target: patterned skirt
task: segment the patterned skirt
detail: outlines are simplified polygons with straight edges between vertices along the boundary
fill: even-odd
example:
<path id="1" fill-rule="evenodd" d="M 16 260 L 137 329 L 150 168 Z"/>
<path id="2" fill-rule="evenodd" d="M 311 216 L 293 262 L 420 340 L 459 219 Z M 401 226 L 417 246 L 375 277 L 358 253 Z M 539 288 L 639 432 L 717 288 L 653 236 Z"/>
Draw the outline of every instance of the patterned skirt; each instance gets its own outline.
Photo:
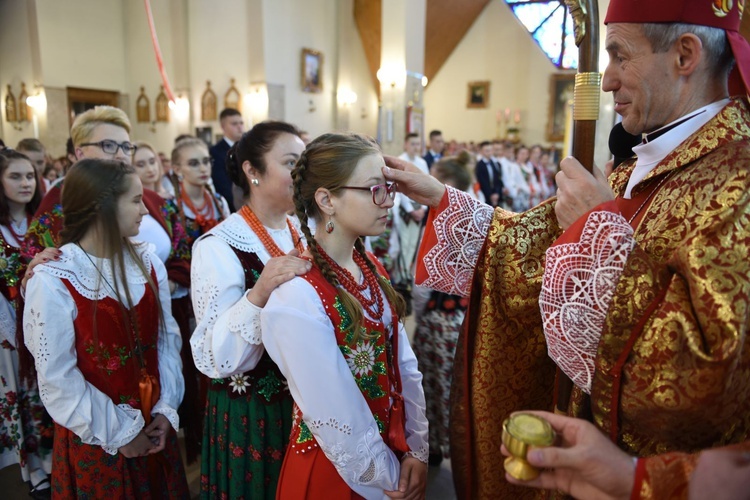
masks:
<path id="1" fill-rule="evenodd" d="M 445 457 L 449 457 L 449 431 L 450 393 L 455 351 L 468 300 L 459 296 L 433 291 L 420 318 L 412 344 L 418 363 L 419 369 L 423 376 L 423 384 L 426 401 L 426 413 L 429 423 L 429 448 L 436 453 L 439 449 Z"/>
<path id="2" fill-rule="evenodd" d="M 40 469 L 49 474 L 51 470 L 53 423 L 43 406 L 34 380 L 32 388 L 21 382 L 18 372 L 18 355 L 16 349 L 5 339 L 0 344 L 0 468 L 15 464 L 20 464 L 23 481 L 30 481 L 29 472 Z"/>
<path id="3" fill-rule="evenodd" d="M 53 454 L 52 487 L 52 499 L 65 499 L 76 498 L 82 500 L 105 499 L 109 500 L 126 499 L 189 499 L 188 486 L 178 446 L 176 434 L 171 428 L 167 437 L 165 449 L 160 453 L 146 457 L 126 458 L 122 454 L 110 455 L 99 446 L 94 446 L 82 443 L 81 439 L 69 430 L 56 424 Z"/>
<path id="4" fill-rule="evenodd" d="M 206 500 L 219 498 L 256 500 L 275 498 L 277 485 L 284 455 L 291 429 L 293 401 L 285 383 L 272 361 L 265 353 L 258 367 L 253 371 L 223 379 L 213 379 L 210 384 L 205 416 L 201 462 L 201 498 Z"/>

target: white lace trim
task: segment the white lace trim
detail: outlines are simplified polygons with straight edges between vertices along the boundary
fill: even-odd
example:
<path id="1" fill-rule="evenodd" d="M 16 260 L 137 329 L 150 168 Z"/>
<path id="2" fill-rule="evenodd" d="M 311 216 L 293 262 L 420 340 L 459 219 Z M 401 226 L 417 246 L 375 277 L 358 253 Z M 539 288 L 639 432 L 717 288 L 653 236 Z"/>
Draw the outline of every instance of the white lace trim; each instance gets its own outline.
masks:
<path id="1" fill-rule="evenodd" d="M 24 316 L 24 331 L 27 332 L 35 331 L 40 333 L 38 347 L 34 342 L 34 335 L 25 335 L 24 340 L 28 350 L 32 353 L 37 363 L 41 365 L 46 365 L 50 354 L 47 341 L 44 335 L 44 330 L 45 322 L 40 321 L 41 313 L 30 306 Z"/>
<path id="2" fill-rule="evenodd" d="M 625 218 L 619 214 L 601 211 L 591 213 L 586 222 L 579 242 L 552 246 L 546 251 L 546 261 L 542 288 L 539 300 L 549 355 L 566 375 L 585 392 L 590 394 L 595 368 L 594 362 L 606 315 L 618 281 L 634 246 L 633 230 Z"/>
<path id="3" fill-rule="evenodd" d="M 306 423 L 311 430 L 313 429 L 318 430 L 323 427 L 328 427 L 332 429 L 336 430 L 346 435 L 352 435 L 352 428 L 348 424 L 342 423 L 337 419 L 332 417 L 327 420 L 316 420 L 306 421 Z"/>
<path id="4" fill-rule="evenodd" d="M 167 418 L 175 432 L 178 432 L 179 428 L 179 418 L 178 414 L 176 410 L 172 408 L 161 400 L 159 400 L 154 406 L 151 411 L 152 415 L 157 414 L 161 414 Z"/>
<path id="5" fill-rule="evenodd" d="M 405 454 L 405 456 L 410 456 L 419 460 L 424 463 L 428 463 L 429 453 L 429 447 L 422 445 L 418 450 L 414 451 L 410 451 Z"/>
<path id="6" fill-rule="evenodd" d="M 13 303 L 8 303 L 6 304 L 0 304 L 0 331 L 2 336 L 5 337 L 12 346 L 16 347 L 16 319 L 13 314 Z"/>
<path id="7" fill-rule="evenodd" d="M 101 258 L 86 254 L 78 245 L 70 243 L 60 248 L 62 254 L 58 261 L 52 261 L 39 265 L 34 271 L 39 272 L 45 272 L 53 276 L 69 281 L 76 291 L 89 300 L 100 300 L 106 297 L 116 298 L 110 287 L 114 285 L 115 281 L 113 277 L 114 272 L 112 260 Z M 147 283 L 147 280 L 136 263 L 129 255 L 125 254 L 124 258 L 125 266 L 125 276 L 129 285 Z M 141 259 L 146 270 L 150 272 L 152 268 L 151 256 L 155 248 L 151 243 L 133 242 L 137 253 Z M 104 279 L 100 275 L 100 271 Z"/>
<path id="8" fill-rule="evenodd" d="M 200 238 L 204 238 L 209 234 L 216 236 L 231 246 L 241 251 L 249 253 L 267 253 L 263 244 L 256 234 L 252 231 L 240 214 L 234 213 Z M 288 228 L 278 229 L 274 229 L 266 228 L 273 240 L 277 242 L 282 241 L 291 241 L 291 235 Z M 297 218 L 289 216 L 288 219 L 290 220 L 304 242 L 304 236 L 301 231 L 299 222 Z"/>
<path id="9" fill-rule="evenodd" d="M 143 428 L 145 424 L 141 411 L 133 408 L 127 404 L 120 404 L 116 406 L 125 413 L 133 420 L 134 425 L 130 427 L 125 435 L 118 441 L 104 445 L 102 445 L 102 449 L 107 453 L 111 455 L 117 455 L 119 448 L 131 442 L 140 432 Z"/>
<path id="10" fill-rule="evenodd" d="M 244 293 L 239 304 L 232 308 L 228 322 L 229 331 L 238 333 L 248 344 L 259 345 L 262 343 L 260 316 L 262 309 L 251 303 L 247 298 L 247 292 Z"/>
<path id="11" fill-rule="evenodd" d="M 449 206 L 435 217 L 433 225 L 437 241 L 437 245 L 428 251 L 423 260 L 428 276 L 420 285 L 452 294 L 467 296 L 470 290 L 472 276 L 479 253 L 486 237 L 493 215 L 493 210 L 490 206 L 478 201 L 462 191 L 447 187 Z"/>
<path id="12" fill-rule="evenodd" d="M 376 455 L 371 449 L 369 443 L 376 441 L 379 437 L 379 431 L 375 425 L 367 429 L 364 435 L 358 441 L 356 448 L 356 456 L 350 453 L 352 447 L 346 447 L 345 442 L 338 442 L 325 446 L 319 443 L 321 448 L 343 478 L 347 478 L 349 483 L 365 485 L 376 482 L 386 473 L 388 460 L 388 448 Z"/>

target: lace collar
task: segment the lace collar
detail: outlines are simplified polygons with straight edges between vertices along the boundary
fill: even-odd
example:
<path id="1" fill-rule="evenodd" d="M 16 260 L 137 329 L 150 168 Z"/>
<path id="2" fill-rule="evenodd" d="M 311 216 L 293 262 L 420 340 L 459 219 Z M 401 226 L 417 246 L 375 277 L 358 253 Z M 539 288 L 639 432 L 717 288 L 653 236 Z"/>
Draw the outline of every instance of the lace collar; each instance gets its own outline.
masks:
<path id="1" fill-rule="evenodd" d="M 252 253 L 266 252 L 265 247 L 258 237 L 251 229 L 239 213 L 234 213 L 207 233 L 199 238 L 199 241 L 209 235 L 213 235 L 219 238 L 231 246 L 243 252 Z M 278 229 L 266 228 L 270 235 L 280 248 L 293 248 L 289 246 L 291 238 L 288 228 Z M 295 217 L 288 216 L 301 238 L 304 239 L 298 219 Z"/>
<path id="2" fill-rule="evenodd" d="M 59 260 L 41 264 L 34 270 L 38 272 L 45 272 L 53 276 L 69 281 L 76 291 L 89 300 L 100 300 L 106 297 L 116 299 L 111 287 L 115 282 L 113 275 L 113 263 L 111 259 L 100 258 L 87 254 L 77 245 L 73 243 L 69 243 L 60 248 L 62 254 Z M 147 280 L 132 257 L 126 254 L 124 259 L 126 280 L 129 286 L 146 284 Z M 152 267 L 151 259 L 155 248 L 152 244 L 140 242 L 134 242 L 136 252 L 143 263 L 146 270 L 151 271 Z"/>

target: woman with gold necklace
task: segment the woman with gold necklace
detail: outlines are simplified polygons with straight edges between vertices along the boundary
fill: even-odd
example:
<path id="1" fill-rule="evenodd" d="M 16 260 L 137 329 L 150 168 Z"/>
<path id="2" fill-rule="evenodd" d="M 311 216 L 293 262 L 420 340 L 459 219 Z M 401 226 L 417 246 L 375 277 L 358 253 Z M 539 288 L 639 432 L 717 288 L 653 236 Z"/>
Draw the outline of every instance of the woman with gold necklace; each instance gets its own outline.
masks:
<path id="1" fill-rule="evenodd" d="M 182 179 L 176 196 L 183 219 L 183 225 L 188 237 L 188 242 L 191 247 L 195 240 L 228 217 L 230 212 L 226 200 L 220 195 L 214 193 L 209 183 L 211 176 L 212 162 L 206 145 L 202 140 L 193 138 L 179 140 L 172 151 L 171 162 L 175 171 Z"/>
<path id="2" fill-rule="evenodd" d="M 197 324 L 191 340 L 193 356 L 197 368 L 212 380 L 209 385 L 201 463 L 201 498 L 234 498 L 273 499 L 291 426 L 292 401 L 283 378 L 261 344 L 260 313 L 273 289 L 296 275 L 305 273 L 310 267 L 308 262 L 298 257 L 305 247 L 297 221 L 287 215 L 293 208 L 291 171 L 305 148 L 296 128 L 290 124 L 270 121 L 257 124 L 232 147 L 227 158 L 227 169 L 233 183 L 241 187 L 247 201 L 241 209 L 198 239 L 193 250 L 191 292 Z"/>

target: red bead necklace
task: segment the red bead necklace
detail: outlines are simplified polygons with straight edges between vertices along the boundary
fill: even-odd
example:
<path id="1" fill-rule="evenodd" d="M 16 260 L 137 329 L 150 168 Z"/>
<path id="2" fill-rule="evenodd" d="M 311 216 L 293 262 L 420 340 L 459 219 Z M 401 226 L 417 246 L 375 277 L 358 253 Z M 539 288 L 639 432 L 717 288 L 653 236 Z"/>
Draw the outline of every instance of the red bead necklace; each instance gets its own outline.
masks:
<path id="1" fill-rule="evenodd" d="M 286 255 L 278 246 L 253 211 L 245 204 L 238 212 L 261 241 L 269 254 L 273 257 L 277 257 Z M 304 252 L 305 248 L 296 230 L 289 219 L 287 218 L 287 225 L 291 234 L 293 242 L 295 242 L 295 248 L 299 251 L 300 255 Z"/>
<path id="2" fill-rule="evenodd" d="M 218 224 L 214 204 L 208 191 L 204 188 L 203 193 L 204 204 L 200 208 L 196 208 L 192 201 L 183 188 L 181 193 L 180 200 L 194 213 L 196 223 L 201 227 L 202 233 L 207 232 Z M 210 210 L 205 216 L 202 212 Z"/>
<path id="3" fill-rule="evenodd" d="M 376 319 L 382 319 L 384 310 L 382 297 L 377 278 L 373 272 L 371 271 L 364 258 L 359 252 L 353 249 L 353 257 L 354 261 L 360 269 L 363 275 L 363 283 L 360 285 L 351 273 L 337 263 L 320 247 L 318 247 L 320 254 L 326 261 L 336 274 L 340 284 L 354 297 L 358 300 L 370 317 Z M 369 288 L 369 299 L 364 296 L 363 292 Z"/>

